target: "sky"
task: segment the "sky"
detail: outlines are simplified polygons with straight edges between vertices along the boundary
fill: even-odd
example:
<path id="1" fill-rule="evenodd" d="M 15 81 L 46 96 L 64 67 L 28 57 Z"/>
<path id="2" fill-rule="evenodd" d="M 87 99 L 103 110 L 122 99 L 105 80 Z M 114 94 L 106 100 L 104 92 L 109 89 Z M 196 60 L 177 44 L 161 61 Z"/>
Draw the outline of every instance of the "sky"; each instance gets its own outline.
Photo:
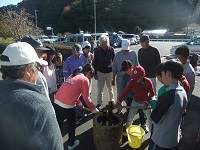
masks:
<path id="1" fill-rule="evenodd" d="M 0 0 L 0 7 L 9 5 L 14 4 L 15 5 L 23 0 Z"/>

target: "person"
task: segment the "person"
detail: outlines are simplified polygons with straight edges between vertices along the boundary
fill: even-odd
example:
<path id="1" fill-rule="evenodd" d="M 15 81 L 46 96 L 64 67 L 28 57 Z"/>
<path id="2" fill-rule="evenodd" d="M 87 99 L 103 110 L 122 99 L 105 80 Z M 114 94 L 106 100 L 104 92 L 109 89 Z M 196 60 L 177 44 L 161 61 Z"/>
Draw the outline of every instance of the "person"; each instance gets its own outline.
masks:
<path id="1" fill-rule="evenodd" d="M 133 68 L 132 62 L 130 60 L 126 60 L 122 62 L 122 63 L 121 71 L 124 71 L 125 72 L 123 76 L 122 77 L 122 82 L 121 87 L 122 85 L 122 90 L 123 92 L 130 81 L 131 80 L 131 76 Z M 146 116 L 143 110 L 144 109 L 138 109 L 139 116 L 140 120 L 141 126 L 145 131 L 147 134 L 148 132 L 146 128 Z M 127 106 L 131 106 L 132 100 L 133 100 L 133 96 L 134 94 L 132 90 L 131 93 L 130 91 L 126 97 L 125 101 L 127 105 Z M 129 110 L 129 109 L 127 109 L 127 116 L 128 118 Z M 131 119 L 126 119 L 129 120 Z"/>
<path id="2" fill-rule="evenodd" d="M 43 55 L 44 51 L 48 51 L 50 49 L 43 47 L 43 45 L 39 39 L 32 35 L 27 35 L 23 37 L 20 41 L 22 42 L 26 42 L 30 44 L 35 50 L 38 56 L 42 61 L 43 59 Z M 41 85 L 42 89 L 42 94 L 45 95 L 50 101 L 48 87 L 46 79 L 42 73 L 42 66 L 41 68 L 38 72 L 38 74 L 36 82 L 37 85 Z M 47 63 L 43 63 L 43 67 L 45 64 L 45 66 L 49 64 L 45 61 Z"/>
<path id="3" fill-rule="evenodd" d="M 103 89 L 106 81 L 106 84 L 108 89 L 109 97 L 110 101 L 114 101 L 114 94 L 112 84 L 112 63 L 115 56 L 114 49 L 109 44 L 109 40 L 108 36 L 104 35 L 102 35 L 99 37 L 100 45 L 95 49 L 94 58 L 94 65 L 95 73 L 94 78 L 97 79 L 97 86 L 98 90 L 97 97 L 97 105 L 99 108 L 102 104 L 103 100 L 102 101 L 103 95 Z"/>
<path id="4" fill-rule="evenodd" d="M 156 92 L 156 76 L 154 72 L 155 67 L 159 64 L 161 63 L 160 54 L 157 48 L 153 47 L 149 44 L 149 36 L 147 35 L 142 35 L 140 38 L 140 44 L 142 47 L 143 48 L 139 49 L 138 54 L 138 60 L 140 65 L 144 68 L 146 73 L 146 77 L 147 77 L 152 81 L 154 88 L 155 94 Z"/>
<path id="5" fill-rule="evenodd" d="M 122 39 L 122 50 L 116 53 L 115 57 L 114 57 L 112 69 L 113 75 L 112 83 L 113 87 L 115 84 L 115 80 L 116 80 L 117 90 L 117 98 L 122 92 L 121 86 L 122 82 L 122 76 L 123 76 L 125 72 L 124 71 L 120 71 L 121 69 L 122 62 L 125 60 L 129 60 L 131 61 L 133 66 L 137 66 L 138 64 L 137 56 L 135 52 L 131 50 L 130 49 L 130 41 L 128 39 L 124 39 L 123 41 Z"/>
<path id="6" fill-rule="evenodd" d="M 57 52 L 56 55 L 56 70 L 55 68 L 57 83 L 57 89 L 59 89 L 64 81 L 63 70 L 63 58 L 61 53 L 59 52 Z"/>
<path id="7" fill-rule="evenodd" d="M 190 63 L 189 59 L 189 55 L 190 51 L 188 47 L 186 46 L 181 46 L 177 48 L 175 52 L 176 59 L 177 58 L 178 58 L 184 66 L 184 69 L 183 74 L 186 78 L 188 81 L 190 86 L 190 90 L 188 95 L 189 97 L 190 98 L 194 89 L 195 85 L 195 73 L 194 69 Z"/>
<path id="8" fill-rule="evenodd" d="M 47 59 L 46 59 L 48 63 L 48 66 L 44 66 L 43 69 L 43 73 L 47 81 L 49 94 L 50 99 L 52 103 L 54 102 L 54 98 L 55 94 L 57 91 L 57 86 L 56 73 L 55 68 L 56 70 L 55 63 L 55 56 L 56 52 L 54 48 L 50 46 L 46 46 L 47 49 L 48 47 L 49 51 L 46 52 L 47 56 Z"/>
<path id="9" fill-rule="evenodd" d="M 141 107 L 143 108 L 147 118 L 147 127 L 145 127 L 147 131 L 151 130 L 151 122 L 150 117 L 151 111 L 149 108 L 149 103 L 152 98 L 154 95 L 154 89 L 151 80 L 146 77 L 145 76 L 145 72 L 144 68 L 140 66 L 136 66 L 135 68 L 134 66 L 132 73 L 131 80 L 128 84 L 125 89 L 120 95 L 117 102 L 116 107 L 120 107 L 121 103 L 130 91 L 132 91 L 134 94 L 134 98 L 132 101 L 131 106 Z M 127 119 L 126 126 L 127 129 L 131 124 L 132 126 L 133 119 L 138 110 L 139 109 L 130 109 L 129 112 Z"/>
<path id="10" fill-rule="evenodd" d="M 162 68 L 162 80 L 164 84 L 169 86 L 166 92 L 159 96 L 157 101 L 156 108 L 152 111 L 151 118 L 154 123 L 154 130 L 152 134 L 151 139 L 149 146 L 149 150 L 159 150 L 163 149 L 172 150 L 178 150 L 178 144 L 180 139 L 181 133 L 180 127 L 182 118 L 183 113 L 184 114 L 187 104 L 188 100 L 187 99 L 187 95 L 183 87 L 178 84 L 178 79 L 182 77 L 183 73 L 183 65 L 178 61 L 171 60 L 166 62 L 165 63 Z M 165 135 L 165 138 L 163 138 L 163 135 Z"/>
<path id="11" fill-rule="evenodd" d="M 157 97 L 161 96 L 161 95 L 167 91 L 168 85 L 165 85 L 162 80 L 162 68 L 164 65 L 164 63 L 160 63 L 157 67 L 156 65 L 155 72 L 157 78 L 163 85 L 158 91 Z M 180 79 L 178 79 L 180 85 L 183 86 L 184 90 L 185 90 L 187 95 L 189 94 L 190 87 L 189 83 L 185 77 L 185 76 L 182 75 Z M 176 61 L 175 59 L 174 61 Z"/>
<path id="12" fill-rule="evenodd" d="M 64 119 L 67 119 L 68 128 L 69 136 L 68 146 L 68 150 L 71 150 L 75 148 L 79 145 L 80 141 L 79 140 L 75 140 L 75 123 L 76 113 L 75 108 L 77 103 L 77 105 L 81 104 L 80 101 L 77 101 L 82 93 L 83 98 L 88 106 L 92 112 L 93 113 L 97 113 L 98 111 L 94 105 L 90 97 L 89 88 L 89 79 L 92 78 L 93 74 L 93 70 L 90 64 L 87 64 L 74 70 L 73 74 L 68 77 L 57 92 L 55 98 L 54 107 L 59 126 L 61 127 L 63 123 Z"/>
<path id="13" fill-rule="evenodd" d="M 90 52 L 91 50 L 91 46 L 90 42 L 86 41 L 85 40 L 82 44 L 83 54 L 85 57 L 85 64 L 89 64 L 93 65 L 94 63 L 94 55 Z"/>
<path id="14" fill-rule="evenodd" d="M 74 44 L 72 48 L 72 55 L 67 58 L 64 63 L 63 68 L 63 75 L 66 80 L 73 72 L 73 71 L 79 67 L 84 65 L 85 63 L 85 59 L 84 55 L 82 55 L 83 53 L 82 48 L 80 44 Z"/>
<path id="15" fill-rule="evenodd" d="M 83 52 L 84 57 L 85 55 L 85 64 L 89 64 L 93 66 L 94 62 L 94 55 L 90 52 L 91 48 L 91 46 L 90 42 L 86 41 L 85 40 L 82 44 Z M 80 99 L 82 103 L 84 106 L 84 107 L 88 107 L 87 106 L 84 101 L 82 96 L 81 95 Z M 90 79 L 89 78 L 90 86 L 90 94 L 91 92 L 92 80 Z M 81 111 L 81 116 L 85 116 L 87 114 L 84 114 L 84 110 L 82 113 Z"/>
<path id="16" fill-rule="evenodd" d="M 43 95 L 41 90 L 41 86 L 35 84 L 37 79 L 38 71 L 38 63 L 43 64 L 43 60 L 39 59 L 33 47 L 29 44 L 25 42 L 19 42 L 8 45 L 0 57 L 1 61 L 1 71 L 3 75 L 4 80 L 0 81 L 0 108 L 0 120 L 1 118 L 0 125 L 0 149 L 13 150 L 35 150 L 33 149 L 42 150 L 63 150 L 63 142 L 61 133 L 54 112 L 51 108 L 52 106 L 49 100 Z"/>

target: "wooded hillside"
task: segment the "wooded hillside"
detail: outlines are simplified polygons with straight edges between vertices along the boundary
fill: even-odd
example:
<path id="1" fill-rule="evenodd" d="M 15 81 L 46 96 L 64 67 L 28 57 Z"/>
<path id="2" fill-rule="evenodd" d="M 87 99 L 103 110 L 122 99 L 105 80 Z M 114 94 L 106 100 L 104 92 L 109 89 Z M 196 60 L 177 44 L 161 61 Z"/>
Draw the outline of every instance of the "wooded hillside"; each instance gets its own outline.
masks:
<path id="1" fill-rule="evenodd" d="M 134 29 L 137 25 L 143 29 L 168 28 L 171 31 L 179 31 L 183 27 L 185 27 L 189 24 L 196 23 L 200 23 L 199 17 L 200 11 L 200 0 L 97 0 L 96 4 L 97 24 L 97 32 L 113 31 L 117 31 L 134 32 Z M 26 9 L 26 11 L 34 16 L 35 10 L 37 10 L 38 26 L 42 28 L 45 32 L 46 27 L 50 26 L 54 29 L 54 33 L 62 33 L 66 32 L 77 33 L 80 29 L 84 31 L 94 32 L 94 0 L 41 0 L 24 0 L 18 4 L 19 9 L 22 7 Z"/>

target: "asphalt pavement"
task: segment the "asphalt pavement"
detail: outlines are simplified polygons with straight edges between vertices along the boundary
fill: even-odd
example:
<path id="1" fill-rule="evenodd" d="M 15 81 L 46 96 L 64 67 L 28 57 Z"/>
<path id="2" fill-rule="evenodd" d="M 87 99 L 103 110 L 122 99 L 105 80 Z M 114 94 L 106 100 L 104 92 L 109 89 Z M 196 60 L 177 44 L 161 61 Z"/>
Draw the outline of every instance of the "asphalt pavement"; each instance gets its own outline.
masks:
<path id="1" fill-rule="evenodd" d="M 200 82 L 200 67 L 198 67 L 198 69 L 196 73 L 196 79 L 195 88 L 192 95 L 191 99 L 188 104 L 187 113 L 184 121 L 182 130 L 183 134 L 183 137 L 180 142 L 179 147 L 180 150 L 198 150 L 196 142 L 197 135 L 200 128 L 200 92 L 199 94 L 200 88 L 199 84 Z M 80 140 L 80 145 L 75 149 L 78 150 L 96 150 L 96 148 L 93 141 L 93 119 L 94 115 L 93 114 L 89 114 L 88 116 L 81 119 L 76 128 L 76 138 Z M 169 54 L 169 50 L 172 45 L 177 44 L 177 42 L 152 42 L 152 46 L 156 45 L 160 51 L 161 56 L 164 56 L 168 54 Z M 65 149 L 66 150 L 67 150 L 67 143 L 68 137 L 67 126 L 66 122 L 65 122 L 62 127 L 61 132 L 62 132 Z M 94 103 L 96 104 L 97 89 L 97 85 L 96 80 L 92 79 L 92 90 L 91 97 Z M 143 141 L 141 147 L 136 150 L 147 150 L 149 141 L 150 134 L 145 134 L 143 138 Z M 121 145 L 121 150 L 134 150 L 128 145 L 127 138 L 128 137 L 123 137 L 122 146 Z M 108 103 L 108 98 L 109 100 L 108 94 L 106 86 L 104 89 L 104 93 L 103 100 L 104 100 L 102 108 L 106 106 Z M 134 46 L 130 49 L 136 50 L 137 54 L 137 50 L 141 47 L 138 45 Z M 139 124 L 138 115 L 136 115 L 135 118 L 134 124 Z M 161 86 L 161 82 L 160 84 L 158 80 L 157 84 L 157 88 L 158 90 Z M 114 86 L 114 93 L 116 96 L 116 86 Z M 163 57 L 161 61 L 167 61 Z M 121 49 L 115 49 L 116 52 L 120 50 Z M 124 117 L 125 115 L 121 116 Z M 125 118 L 124 121 L 125 123 Z"/>

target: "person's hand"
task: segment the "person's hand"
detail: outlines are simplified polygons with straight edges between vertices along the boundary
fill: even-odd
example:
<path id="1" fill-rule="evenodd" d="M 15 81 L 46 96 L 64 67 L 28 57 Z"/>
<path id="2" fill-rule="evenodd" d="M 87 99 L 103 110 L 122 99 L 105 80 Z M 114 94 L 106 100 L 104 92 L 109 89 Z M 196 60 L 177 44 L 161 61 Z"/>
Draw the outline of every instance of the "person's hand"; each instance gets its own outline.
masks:
<path id="1" fill-rule="evenodd" d="M 122 109 L 120 104 L 116 103 L 118 104 L 115 104 L 114 108 L 118 109 L 117 110 L 117 112 L 115 113 L 120 114 L 122 113 Z"/>
<path id="2" fill-rule="evenodd" d="M 97 115 L 103 115 L 103 112 L 99 111 L 93 114 Z"/>
<path id="3" fill-rule="evenodd" d="M 112 79 L 112 84 L 114 87 L 115 83 L 115 79 Z"/>
<path id="4" fill-rule="evenodd" d="M 98 78 L 97 74 L 94 74 L 94 79 L 97 80 Z"/>
<path id="5" fill-rule="evenodd" d="M 149 105 L 145 103 L 143 107 L 144 110 L 151 109 L 151 105 L 150 107 Z"/>

